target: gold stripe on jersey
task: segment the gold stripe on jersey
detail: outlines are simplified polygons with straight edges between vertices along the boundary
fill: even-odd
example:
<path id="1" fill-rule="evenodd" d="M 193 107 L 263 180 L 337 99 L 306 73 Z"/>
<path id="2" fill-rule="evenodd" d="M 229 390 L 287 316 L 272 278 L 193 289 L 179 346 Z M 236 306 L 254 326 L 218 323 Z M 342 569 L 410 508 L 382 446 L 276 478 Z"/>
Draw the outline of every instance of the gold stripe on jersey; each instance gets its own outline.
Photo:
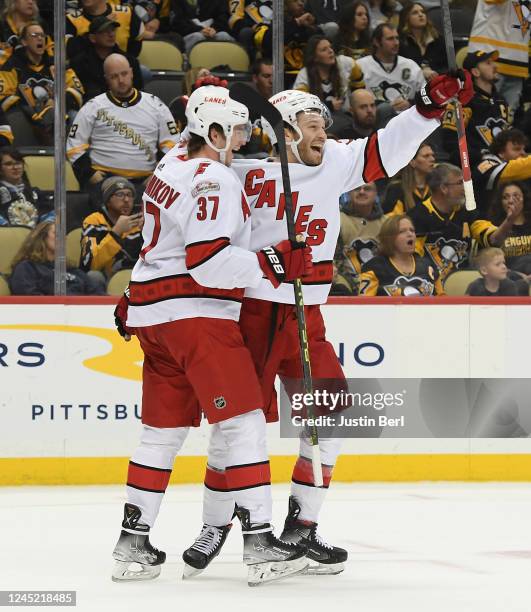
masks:
<path id="1" fill-rule="evenodd" d="M 150 176 L 153 173 L 150 171 L 144 171 L 134 170 L 115 168 L 97 164 L 91 164 L 91 167 L 95 170 L 97 170 L 114 174 L 128 178 L 141 178 Z"/>

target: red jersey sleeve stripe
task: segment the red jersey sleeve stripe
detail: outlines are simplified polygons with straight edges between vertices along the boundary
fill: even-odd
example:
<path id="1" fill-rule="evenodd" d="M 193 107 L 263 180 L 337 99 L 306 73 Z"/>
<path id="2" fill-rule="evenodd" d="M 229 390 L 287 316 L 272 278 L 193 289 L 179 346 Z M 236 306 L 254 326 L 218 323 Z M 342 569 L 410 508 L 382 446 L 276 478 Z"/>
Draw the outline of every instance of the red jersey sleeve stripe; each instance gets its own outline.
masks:
<path id="1" fill-rule="evenodd" d="M 168 469 L 154 468 L 130 462 L 128 472 L 127 485 L 142 490 L 159 493 L 164 493 L 168 485 L 172 470 Z"/>
<path id="2" fill-rule="evenodd" d="M 376 132 L 369 137 L 365 147 L 364 158 L 364 167 L 362 175 L 363 180 L 367 183 L 383 178 L 389 178 L 383 165 L 380 154 L 378 140 L 378 133 Z"/>
<path id="3" fill-rule="evenodd" d="M 253 464 L 230 466 L 226 468 L 226 477 L 229 490 L 239 490 L 267 485 L 271 484 L 270 465 L 268 461 Z"/>
<path id="4" fill-rule="evenodd" d="M 189 271 L 203 264 L 229 245 L 231 241 L 226 237 L 222 237 L 216 239 L 188 244 L 186 247 L 186 265 Z"/>

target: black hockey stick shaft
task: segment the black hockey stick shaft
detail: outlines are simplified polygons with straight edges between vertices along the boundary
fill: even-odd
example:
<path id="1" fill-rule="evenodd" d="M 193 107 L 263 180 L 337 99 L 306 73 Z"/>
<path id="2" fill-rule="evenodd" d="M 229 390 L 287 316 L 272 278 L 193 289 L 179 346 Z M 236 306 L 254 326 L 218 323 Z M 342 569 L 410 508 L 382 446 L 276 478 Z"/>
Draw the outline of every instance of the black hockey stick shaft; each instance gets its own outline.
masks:
<path id="1" fill-rule="evenodd" d="M 292 244 L 297 244 L 295 228 L 295 213 L 293 204 L 283 120 L 280 112 L 254 89 L 242 83 L 235 83 L 230 90 L 231 97 L 257 112 L 269 122 L 275 132 L 280 159 L 288 237 Z M 305 318 L 302 284 L 300 278 L 294 281 L 294 294 L 299 340 L 303 378 L 303 390 L 305 394 L 313 394 L 313 389 L 307 329 Z M 312 466 L 315 486 L 323 486 L 321 463 L 319 449 L 318 433 L 315 425 L 310 425 L 309 430 L 312 447 Z M 314 417 L 310 406 L 308 417 Z"/>
<path id="2" fill-rule="evenodd" d="M 472 182 L 470 162 L 466 137 L 462 106 L 457 97 L 455 101 L 458 144 L 465 191 L 465 204 L 467 210 L 476 210 L 476 205 Z M 449 0 L 441 0 L 441 5 L 443 21 L 443 27 L 449 73 L 457 73 L 457 67 L 449 5 Z"/>

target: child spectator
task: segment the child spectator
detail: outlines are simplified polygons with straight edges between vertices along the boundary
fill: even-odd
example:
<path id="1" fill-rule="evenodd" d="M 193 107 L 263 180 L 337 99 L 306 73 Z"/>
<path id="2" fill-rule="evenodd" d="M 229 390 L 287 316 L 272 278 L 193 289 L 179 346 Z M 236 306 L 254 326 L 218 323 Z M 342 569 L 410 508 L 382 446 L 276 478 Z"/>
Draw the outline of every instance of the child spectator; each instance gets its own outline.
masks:
<path id="1" fill-rule="evenodd" d="M 343 7 L 338 20 L 339 32 L 337 38 L 336 46 L 339 54 L 351 57 L 356 60 L 370 52 L 371 43 L 370 32 L 370 21 L 369 12 L 365 4 L 358 1 L 359 2 L 350 3 Z"/>
<path id="2" fill-rule="evenodd" d="M 378 255 L 363 266 L 360 278 L 360 295 L 371 296 L 428 296 L 444 294 L 440 278 L 436 268 L 426 259 L 415 253 L 416 234 L 412 221 L 405 215 L 397 215 L 386 219 L 382 225 L 378 238 L 380 246 Z"/>
<path id="3" fill-rule="evenodd" d="M 502 223 L 509 210 L 509 204 L 516 205 L 518 210 L 511 231 L 500 246 L 507 260 L 508 267 L 512 270 L 527 275 L 531 275 L 531 198 L 529 190 L 525 184 L 511 181 L 504 184 L 498 188 L 490 209 L 489 218 L 494 224 L 498 225 Z"/>
<path id="4" fill-rule="evenodd" d="M 2 147 L 0 151 L 0 226 L 24 226 L 33 228 L 40 222 L 54 219 L 53 201 L 51 197 L 45 197 L 40 190 L 30 185 L 24 174 L 24 160 L 22 155 L 15 147 Z"/>
<path id="5" fill-rule="evenodd" d="M 323 36 L 317 35 L 310 38 L 305 49 L 305 65 L 297 76 L 293 88 L 309 92 L 319 97 L 326 105 L 332 114 L 335 123 L 334 128 L 334 134 L 340 134 L 342 126 L 348 125 L 350 119 L 346 114 L 350 106 L 350 91 L 364 87 L 363 74 L 358 64 L 350 57 L 340 55 L 336 56 L 330 40 Z"/>
<path id="6" fill-rule="evenodd" d="M 507 278 L 508 270 L 502 249 L 492 247 L 481 250 L 476 258 L 476 263 L 481 276 L 470 284 L 466 290 L 466 294 L 472 296 L 506 296 L 527 295 L 528 291 L 528 283 L 523 279 L 516 282 Z"/>
<path id="7" fill-rule="evenodd" d="M 37 225 L 28 236 L 15 256 L 13 262 L 13 271 L 9 281 L 11 293 L 15 295 L 54 295 L 55 226 L 52 221 L 44 221 Z M 106 290 L 103 282 L 77 268 L 68 268 L 66 276 L 66 289 L 68 295 L 104 295 Z"/>
<path id="8" fill-rule="evenodd" d="M 399 23 L 400 45 L 399 55 L 413 60 L 421 67 L 425 78 L 429 80 L 438 74 L 447 70 L 446 52 L 444 42 L 438 31 L 428 18 L 424 6 L 416 2 L 409 2 L 404 5 L 400 15 Z"/>
<path id="9" fill-rule="evenodd" d="M 143 242 L 142 238 L 143 216 L 142 212 L 133 213 L 133 207 L 136 191 L 134 185 L 123 177 L 116 176 L 107 178 L 102 184 L 103 205 L 101 211 L 93 213 L 86 217 L 83 222 L 83 231 L 81 243 L 81 268 L 85 271 L 95 271 L 104 272 L 108 278 L 116 271 L 126 268 L 133 268 L 138 258 Z"/>
<path id="10" fill-rule="evenodd" d="M 409 163 L 400 173 L 397 178 L 390 183 L 386 191 L 383 206 L 384 213 L 389 214 L 407 214 L 412 209 L 430 196 L 430 191 L 427 182 L 427 177 L 431 173 L 435 166 L 435 156 L 432 147 L 427 143 L 423 143 L 419 148 L 415 156 Z"/>

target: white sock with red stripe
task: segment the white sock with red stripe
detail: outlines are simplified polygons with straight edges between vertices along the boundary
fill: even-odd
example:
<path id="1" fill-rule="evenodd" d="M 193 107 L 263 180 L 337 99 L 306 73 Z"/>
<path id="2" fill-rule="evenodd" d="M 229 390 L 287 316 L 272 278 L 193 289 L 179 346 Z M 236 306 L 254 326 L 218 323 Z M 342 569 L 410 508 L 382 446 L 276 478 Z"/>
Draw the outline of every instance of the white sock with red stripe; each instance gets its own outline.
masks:
<path id="1" fill-rule="evenodd" d="M 203 524 L 220 527 L 230 523 L 234 512 L 235 504 L 234 496 L 228 486 L 225 471 L 228 454 L 228 449 L 219 424 L 214 424 L 211 429 L 208 453 L 208 462 L 205 475 L 203 498 Z"/>
<path id="2" fill-rule="evenodd" d="M 144 425 L 139 445 L 132 456 L 129 464 L 127 484 L 127 496 L 128 502 L 139 507 L 142 514 L 140 522 L 152 527 L 159 513 L 160 505 L 169 482 L 175 457 L 181 448 L 190 428 L 157 428 Z"/>
<path id="3" fill-rule="evenodd" d="M 319 438 L 319 445 L 321 457 L 323 480 L 323 487 L 318 488 L 314 486 L 313 474 L 311 458 L 312 454 L 311 445 L 308 439 L 301 437 L 299 456 L 295 465 L 292 477 L 291 495 L 295 497 L 301 508 L 298 519 L 302 521 L 318 522 L 318 517 L 330 483 L 334 466 L 338 456 L 342 442 L 341 438 L 327 439 Z"/>
<path id="4" fill-rule="evenodd" d="M 228 449 L 225 473 L 228 488 L 232 493 L 236 504 L 248 510 L 252 524 L 270 523 L 272 519 L 272 504 L 270 480 L 270 468 L 267 454 L 266 437 L 266 422 L 262 409 L 258 409 L 223 421 L 218 424 Z"/>

